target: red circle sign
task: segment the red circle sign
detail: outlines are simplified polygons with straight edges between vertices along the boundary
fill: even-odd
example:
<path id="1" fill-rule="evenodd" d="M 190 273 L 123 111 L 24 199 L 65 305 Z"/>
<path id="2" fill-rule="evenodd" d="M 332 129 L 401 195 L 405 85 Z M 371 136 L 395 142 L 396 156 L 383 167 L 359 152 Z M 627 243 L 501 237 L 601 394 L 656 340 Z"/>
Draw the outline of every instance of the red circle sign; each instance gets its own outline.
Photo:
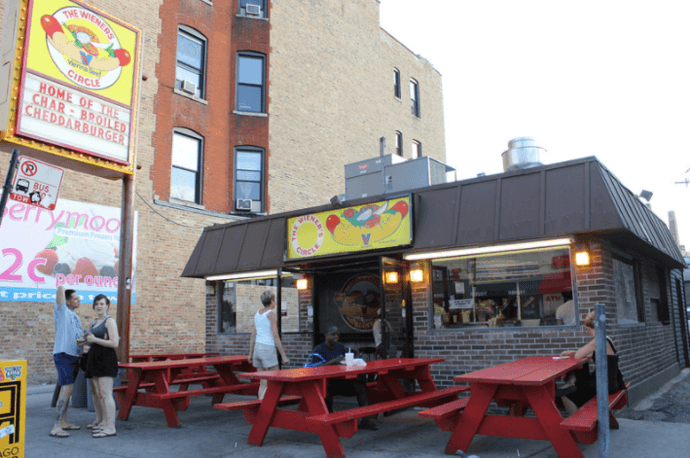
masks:
<path id="1" fill-rule="evenodd" d="M 22 173 L 26 176 L 32 176 L 36 174 L 37 170 L 37 168 L 36 164 L 30 161 L 27 161 L 22 164 L 21 169 Z"/>

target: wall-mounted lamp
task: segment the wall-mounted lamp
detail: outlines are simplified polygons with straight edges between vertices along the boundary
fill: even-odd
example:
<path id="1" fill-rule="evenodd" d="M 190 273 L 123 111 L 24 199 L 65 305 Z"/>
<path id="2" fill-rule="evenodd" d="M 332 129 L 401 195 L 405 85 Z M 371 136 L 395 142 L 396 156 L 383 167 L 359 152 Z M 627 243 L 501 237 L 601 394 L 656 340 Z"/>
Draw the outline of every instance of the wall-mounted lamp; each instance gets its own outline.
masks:
<path id="1" fill-rule="evenodd" d="M 388 284 L 397 284 L 399 280 L 399 276 L 398 272 L 392 271 L 394 272 L 387 272 L 385 277 Z"/>
<path id="2" fill-rule="evenodd" d="M 309 289 L 308 288 L 308 280 L 305 278 L 301 278 L 303 279 L 298 279 L 296 282 L 296 288 L 301 291 Z"/>
<path id="3" fill-rule="evenodd" d="M 415 269 L 410 271 L 410 278 L 411 282 L 413 282 L 418 283 L 423 281 L 424 279 L 424 271 L 421 269 Z"/>
<path id="4" fill-rule="evenodd" d="M 588 251 L 584 250 L 583 251 L 579 251 L 575 253 L 575 264 L 578 266 L 588 266 L 590 263 L 590 256 Z"/>
<path id="5" fill-rule="evenodd" d="M 640 194 L 640 196 L 648 202 L 650 201 L 653 195 L 653 192 L 646 190 L 642 190 Z"/>
<path id="6" fill-rule="evenodd" d="M 213 283 L 207 283 L 205 287 L 205 288 L 206 295 L 215 295 L 215 289 L 216 291 L 215 284 Z"/>

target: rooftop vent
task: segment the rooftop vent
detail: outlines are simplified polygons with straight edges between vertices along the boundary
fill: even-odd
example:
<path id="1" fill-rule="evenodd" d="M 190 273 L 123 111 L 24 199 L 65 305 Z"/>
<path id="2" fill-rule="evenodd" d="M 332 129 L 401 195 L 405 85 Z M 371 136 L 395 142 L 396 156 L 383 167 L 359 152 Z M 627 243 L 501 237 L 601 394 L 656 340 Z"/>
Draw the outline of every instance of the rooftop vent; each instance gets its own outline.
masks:
<path id="1" fill-rule="evenodd" d="M 519 170 L 542 165 L 541 158 L 541 153 L 546 151 L 546 149 L 538 145 L 534 139 L 529 137 L 519 137 L 508 142 L 508 150 L 503 152 L 502 156 L 504 172 Z"/>

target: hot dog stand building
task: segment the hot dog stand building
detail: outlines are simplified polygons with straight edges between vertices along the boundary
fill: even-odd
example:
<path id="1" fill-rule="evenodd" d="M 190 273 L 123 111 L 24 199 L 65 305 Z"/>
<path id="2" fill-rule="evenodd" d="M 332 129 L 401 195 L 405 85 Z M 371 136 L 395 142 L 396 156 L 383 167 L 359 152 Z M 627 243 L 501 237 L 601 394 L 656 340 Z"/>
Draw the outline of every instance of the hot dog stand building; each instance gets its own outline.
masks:
<path id="1" fill-rule="evenodd" d="M 384 352 L 389 356 L 444 357 L 446 363 L 435 365 L 434 379 L 449 386 L 456 375 L 535 354 L 551 355 L 583 345 L 589 338 L 582 328 L 585 316 L 598 303 L 606 304 L 608 333 L 615 341 L 626 381 L 631 382 L 631 402 L 644 397 L 688 365 L 688 339 L 682 282 L 683 258 L 666 225 L 594 157 L 515 170 L 499 174 L 341 202 L 337 198 L 327 205 L 205 228 L 181 276 L 207 279 L 206 351 L 247 352 L 253 316 L 259 306 L 258 296 L 269 287 L 277 292 L 283 343 L 293 364 L 301 364 L 329 325 L 339 325 L 343 344 L 360 348 L 373 346 L 372 328 L 379 317 L 390 326 L 382 326 Z"/>

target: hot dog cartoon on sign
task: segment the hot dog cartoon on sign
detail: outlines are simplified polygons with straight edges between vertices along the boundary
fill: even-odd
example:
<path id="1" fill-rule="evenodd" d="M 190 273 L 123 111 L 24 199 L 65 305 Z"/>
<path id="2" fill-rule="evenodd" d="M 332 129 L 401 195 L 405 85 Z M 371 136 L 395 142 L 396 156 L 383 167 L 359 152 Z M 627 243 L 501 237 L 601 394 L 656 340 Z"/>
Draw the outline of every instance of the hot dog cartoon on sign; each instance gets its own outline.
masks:
<path id="1" fill-rule="evenodd" d="M 48 50 L 54 63 L 66 77 L 79 86 L 94 90 L 104 89 L 113 85 L 119 78 L 123 67 L 128 65 L 132 61 L 130 52 L 121 48 L 119 40 L 112 29 L 105 20 L 91 11 L 80 7 L 70 7 L 61 9 L 52 14 L 46 14 L 41 17 L 40 24 L 46 34 Z"/>

